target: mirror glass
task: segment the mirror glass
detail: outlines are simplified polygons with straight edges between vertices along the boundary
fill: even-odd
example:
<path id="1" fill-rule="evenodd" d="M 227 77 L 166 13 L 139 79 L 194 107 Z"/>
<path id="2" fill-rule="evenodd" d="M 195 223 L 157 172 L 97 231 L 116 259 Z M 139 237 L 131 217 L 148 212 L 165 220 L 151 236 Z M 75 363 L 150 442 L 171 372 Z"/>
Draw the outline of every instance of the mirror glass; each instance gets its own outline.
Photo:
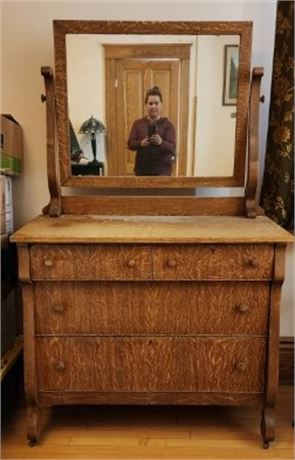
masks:
<path id="1" fill-rule="evenodd" d="M 233 175 L 235 153 L 236 111 L 239 59 L 239 35 L 136 35 L 66 34 L 67 95 L 71 145 L 70 152 L 72 175 L 128 176 L 141 175 L 159 175 L 209 177 L 225 177 Z M 133 122 L 148 115 L 145 99 L 146 91 L 155 86 L 161 90 L 163 100 L 155 116 L 161 119 L 155 122 L 160 139 L 148 140 L 144 157 L 142 147 L 132 151 L 127 146 Z M 139 155 L 143 160 L 148 156 L 150 166 L 143 170 L 143 174 L 136 172 L 135 161 L 139 161 Z M 141 129 L 135 128 L 136 137 L 142 137 L 144 128 L 148 132 L 147 123 Z M 175 150 L 171 132 L 171 122 L 175 132 Z M 158 96 L 153 96 L 153 102 L 158 101 Z M 165 140 L 168 131 L 172 137 Z M 153 144 L 160 141 L 162 145 Z"/>

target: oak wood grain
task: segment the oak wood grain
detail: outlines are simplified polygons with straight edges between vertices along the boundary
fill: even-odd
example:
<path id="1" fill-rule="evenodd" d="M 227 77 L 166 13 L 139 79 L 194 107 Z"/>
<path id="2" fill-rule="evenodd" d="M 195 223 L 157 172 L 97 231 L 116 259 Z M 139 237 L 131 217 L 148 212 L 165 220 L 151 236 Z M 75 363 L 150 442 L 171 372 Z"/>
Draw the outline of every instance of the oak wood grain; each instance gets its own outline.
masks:
<path id="1" fill-rule="evenodd" d="M 162 283 L 150 282 L 102 282 L 98 283 L 86 282 L 40 282 L 35 284 L 35 310 L 36 334 L 66 335 L 71 334 L 81 335 L 90 334 L 109 335 L 184 334 L 211 334 L 266 335 L 268 330 L 269 283 L 234 282 L 229 283 L 219 282 L 196 283 L 186 282 Z"/>
<path id="2" fill-rule="evenodd" d="M 35 343 L 35 326 L 34 303 L 34 292 L 30 277 L 29 250 L 26 245 L 21 245 L 18 250 L 20 267 L 19 269 L 22 280 L 21 286 L 22 288 L 23 314 L 24 353 L 24 380 L 27 405 L 27 436 L 30 441 L 35 442 L 38 440 L 40 433 L 40 414 L 38 398 L 38 378 L 36 366 Z"/>
<path id="3" fill-rule="evenodd" d="M 69 337 L 65 338 L 44 338 L 38 337 L 36 349 L 40 391 L 56 390 L 97 391 L 174 391 L 251 392 L 264 392 L 264 382 L 265 339 L 260 338 L 218 338 L 182 337 L 160 338 L 156 337 L 108 338 Z"/>
<path id="4" fill-rule="evenodd" d="M 11 239 L 19 242 L 20 276 L 23 281 L 26 389 L 28 404 L 28 422 L 27 435 L 32 443 L 39 439 L 41 405 L 90 403 L 99 404 L 129 403 L 134 404 L 212 404 L 240 405 L 261 404 L 263 412 L 261 433 L 265 444 L 274 439 L 275 427 L 274 415 L 278 372 L 278 340 L 280 291 L 284 276 L 284 256 L 286 243 L 293 240 L 290 235 L 263 215 L 256 218 L 199 216 L 62 216 L 54 219 L 41 216 L 17 232 Z"/>
<path id="5" fill-rule="evenodd" d="M 244 213 L 244 198 L 238 197 L 218 198 L 182 196 L 116 196 L 80 196 L 78 201 L 76 197 L 66 196 L 62 198 L 62 214 L 77 214 L 82 215 L 89 214 L 112 215 L 137 215 L 184 216 L 214 215 L 218 216 L 242 216 Z M 113 142 L 110 138 L 110 142 Z"/>
<path id="6" fill-rule="evenodd" d="M 30 250 L 31 258 L 32 279 L 36 280 L 40 279 L 63 280 L 131 280 L 152 279 L 152 272 L 151 249 L 149 246 L 97 245 L 65 245 L 33 245 Z"/>
<path id="7" fill-rule="evenodd" d="M 143 246 L 105 245 L 53 245 L 33 245 L 30 250 L 32 279 L 37 280 L 137 280 L 145 279 L 164 280 L 264 280 L 271 279 L 273 270 L 273 245 L 169 245 L 154 247 L 147 245 Z"/>
<path id="8" fill-rule="evenodd" d="M 271 279 L 273 271 L 273 249 L 272 245 L 222 245 L 179 245 L 175 246 L 169 245 L 153 247 L 153 275 L 154 279 L 165 280 L 191 280 L 195 279 L 214 280 L 255 279 L 259 280 L 266 279 Z"/>
<path id="9" fill-rule="evenodd" d="M 243 217 L 215 216 L 108 216 L 83 215 L 85 216 L 61 216 L 55 219 L 44 216 L 40 216 L 21 228 L 10 237 L 11 241 L 19 243 L 80 243 L 84 244 L 95 243 L 140 243 L 198 243 L 202 244 L 213 243 L 272 243 L 276 242 L 281 243 L 294 242 L 291 234 L 277 225 L 266 216 L 259 216 L 255 219 L 247 219 Z"/>
<path id="10" fill-rule="evenodd" d="M 285 245 L 279 244 L 275 246 L 274 277 L 271 287 L 270 298 L 269 331 L 266 371 L 267 377 L 265 393 L 265 402 L 262 417 L 261 429 L 263 440 L 267 443 L 274 440 L 275 436 L 275 415 L 274 411 L 275 407 L 279 375 L 279 336 L 280 314 L 280 309 L 281 287 L 284 279 L 285 259 Z"/>
<path id="11" fill-rule="evenodd" d="M 247 181 L 245 191 L 245 200 L 246 216 L 252 218 L 256 217 L 257 212 L 256 209 L 256 194 L 258 174 L 258 170 L 259 152 L 258 148 L 259 142 L 259 116 L 260 94 L 260 89 L 261 79 L 263 75 L 263 68 L 259 68 L 255 67 L 252 72 L 252 76 L 250 96 L 249 109 L 248 136 L 248 168 Z"/>
<path id="12" fill-rule="evenodd" d="M 40 391 L 38 394 L 39 402 L 44 406 L 75 404 L 86 404 L 101 405 L 105 404 L 126 405 L 203 405 L 249 406 L 261 405 L 263 401 L 263 393 L 237 392 L 233 393 L 219 392 L 179 392 L 142 392 L 138 391 L 134 392 L 108 392 L 86 391 L 51 391 Z"/>
<path id="13" fill-rule="evenodd" d="M 58 217 L 61 213 L 61 193 L 60 180 L 58 168 L 58 164 L 56 144 L 56 124 L 55 101 L 55 92 L 53 72 L 52 68 L 48 67 L 42 67 L 41 72 L 44 78 L 45 89 L 47 132 L 47 164 L 48 184 L 50 196 L 49 215 L 53 217 Z"/>

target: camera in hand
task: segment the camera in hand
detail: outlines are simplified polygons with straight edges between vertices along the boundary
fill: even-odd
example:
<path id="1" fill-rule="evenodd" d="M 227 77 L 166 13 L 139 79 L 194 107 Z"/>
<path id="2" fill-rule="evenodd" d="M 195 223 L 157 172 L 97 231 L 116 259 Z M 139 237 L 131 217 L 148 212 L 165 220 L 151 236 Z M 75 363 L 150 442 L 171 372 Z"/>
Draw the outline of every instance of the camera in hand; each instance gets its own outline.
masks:
<path id="1" fill-rule="evenodd" d="M 148 125 L 148 137 L 150 138 L 152 136 L 156 134 L 156 126 L 155 124 L 152 124 Z"/>

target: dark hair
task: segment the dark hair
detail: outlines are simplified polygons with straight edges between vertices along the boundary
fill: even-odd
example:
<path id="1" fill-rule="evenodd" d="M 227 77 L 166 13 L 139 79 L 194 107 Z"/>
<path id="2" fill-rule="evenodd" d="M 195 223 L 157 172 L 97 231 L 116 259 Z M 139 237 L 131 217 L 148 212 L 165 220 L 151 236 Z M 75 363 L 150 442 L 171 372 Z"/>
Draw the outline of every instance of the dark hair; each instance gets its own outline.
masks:
<path id="1" fill-rule="evenodd" d="M 154 86 L 153 88 L 149 89 L 146 93 L 145 100 L 145 104 L 147 103 L 149 96 L 158 96 L 161 102 L 162 102 L 162 94 L 159 88 L 160 87 Z"/>

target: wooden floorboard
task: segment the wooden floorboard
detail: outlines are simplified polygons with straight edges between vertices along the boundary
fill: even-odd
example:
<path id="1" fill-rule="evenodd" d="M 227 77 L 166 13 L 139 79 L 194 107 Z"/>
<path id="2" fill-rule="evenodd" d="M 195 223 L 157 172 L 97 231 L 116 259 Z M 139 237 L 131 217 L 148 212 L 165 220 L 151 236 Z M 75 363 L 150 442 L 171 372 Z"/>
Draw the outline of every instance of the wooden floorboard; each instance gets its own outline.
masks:
<path id="1" fill-rule="evenodd" d="M 43 433 L 39 444 L 32 448 L 28 447 L 25 436 L 26 412 L 24 407 L 18 407 L 2 429 L 2 459 L 9 459 L 137 459 L 226 459 L 294 459 L 294 443 L 292 426 L 294 401 L 294 386 L 280 385 L 277 406 L 277 433 L 276 440 L 267 451 L 262 448 L 260 436 L 260 408 L 214 407 L 171 407 L 75 406 L 56 407 L 45 411 L 43 417 Z"/>

